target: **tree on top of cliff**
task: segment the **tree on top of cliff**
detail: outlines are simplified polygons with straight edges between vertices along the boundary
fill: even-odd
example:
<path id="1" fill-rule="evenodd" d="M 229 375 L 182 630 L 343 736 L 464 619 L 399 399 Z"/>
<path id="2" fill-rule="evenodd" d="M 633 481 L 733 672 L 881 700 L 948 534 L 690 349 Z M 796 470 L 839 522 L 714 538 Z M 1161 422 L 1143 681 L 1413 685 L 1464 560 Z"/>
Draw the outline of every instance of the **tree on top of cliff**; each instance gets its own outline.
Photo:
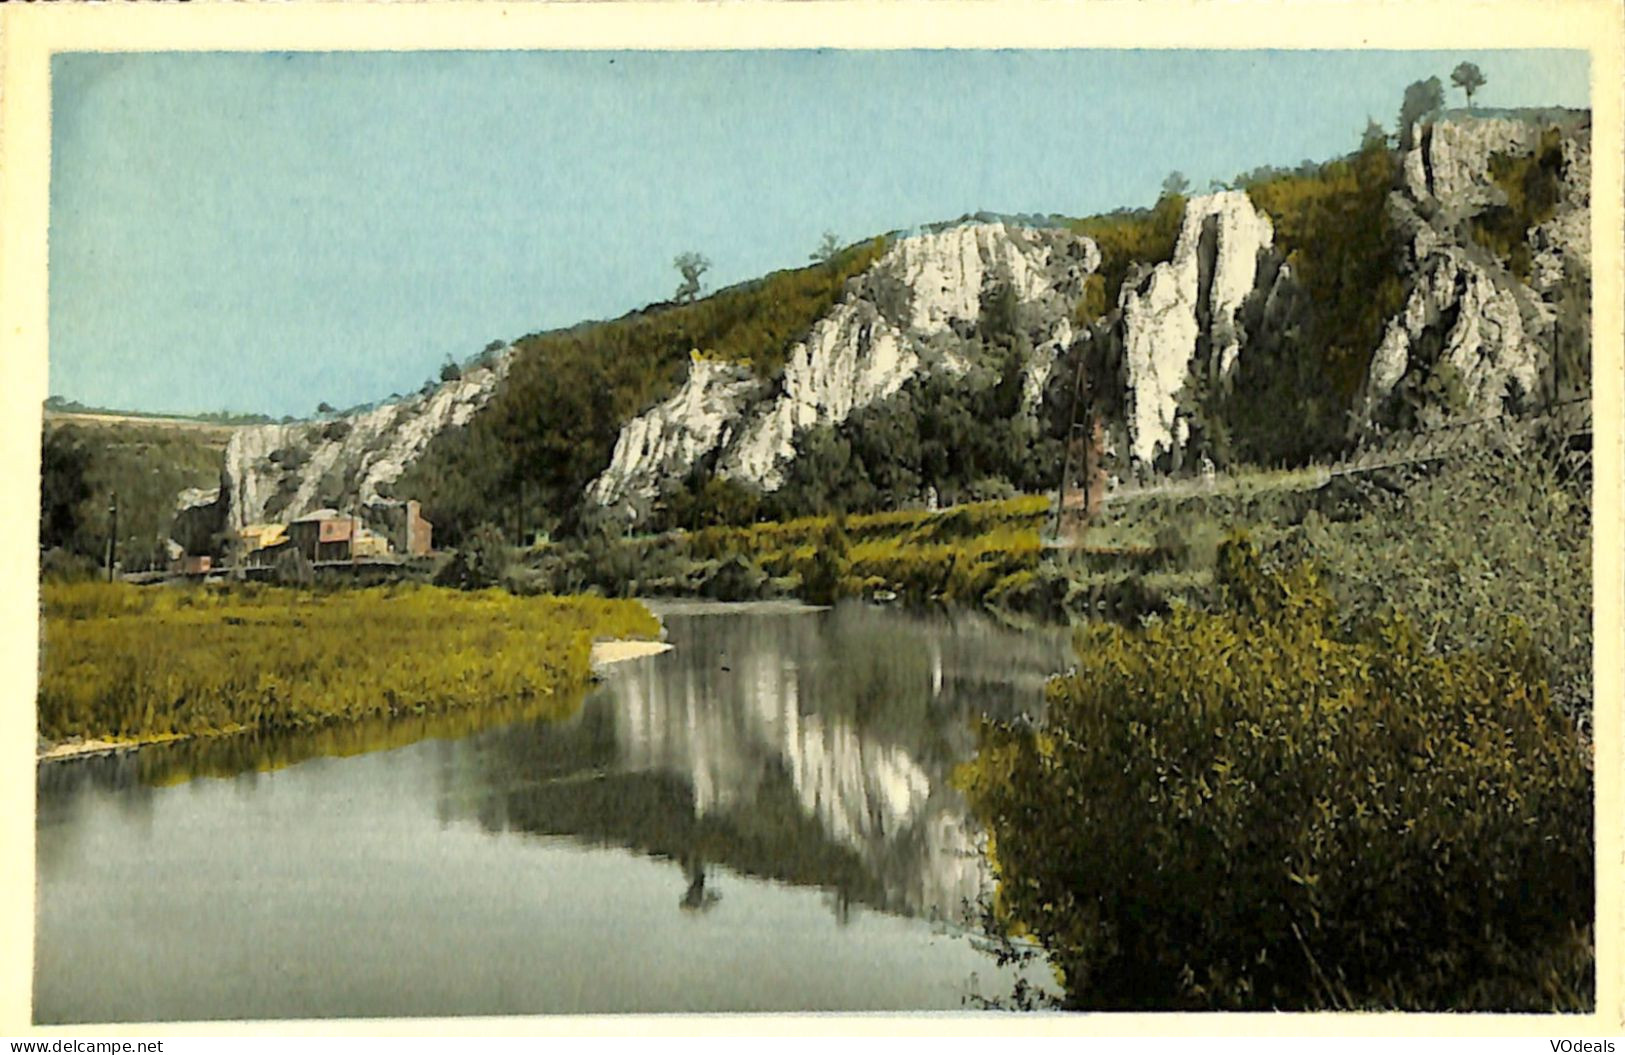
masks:
<path id="1" fill-rule="evenodd" d="M 1414 82 L 1406 88 L 1398 121 L 1398 131 L 1401 149 L 1409 149 L 1413 144 L 1413 127 L 1416 122 L 1441 110 L 1444 104 L 1444 88 L 1436 76 L 1423 81 Z"/>
<path id="2" fill-rule="evenodd" d="M 838 236 L 832 231 L 825 230 L 819 245 L 809 257 L 812 262 L 825 265 L 830 265 L 838 255 L 840 251 Z"/>
<path id="3" fill-rule="evenodd" d="M 1189 189 L 1189 181 L 1183 173 L 1176 170 L 1170 173 L 1162 183 L 1162 194 L 1166 197 L 1183 197 Z"/>
<path id="4" fill-rule="evenodd" d="M 702 275 L 711 268 L 711 263 L 704 255 L 691 251 L 679 254 L 673 261 L 673 265 L 680 273 L 682 281 L 675 293 L 675 299 L 680 303 L 689 303 L 697 298 L 702 288 Z"/>
<path id="5" fill-rule="evenodd" d="M 1486 83 L 1486 79 L 1480 69 L 1472 62 L 1462 62 L 1453 71 L 1451 77 L 1452 83 L 1464 91 L 1468 107 L 1472 108 L 1472 98 L 1476 91 Z"/>
<path id="6" fill-rule="evenodd" d="M 1362 135 L 1361 146 L 1362 151 L 1378 148 L 1387 148 L 1387 135 L 1381 124 L 1369 117 L 1366 128 Z"/>

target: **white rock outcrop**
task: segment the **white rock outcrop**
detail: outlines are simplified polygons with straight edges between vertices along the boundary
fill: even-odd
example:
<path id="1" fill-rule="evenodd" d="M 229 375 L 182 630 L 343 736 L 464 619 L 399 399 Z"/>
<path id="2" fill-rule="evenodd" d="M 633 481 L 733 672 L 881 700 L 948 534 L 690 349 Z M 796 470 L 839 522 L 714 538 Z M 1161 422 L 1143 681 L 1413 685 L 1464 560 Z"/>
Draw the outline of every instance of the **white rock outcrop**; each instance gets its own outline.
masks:
<path id="1" fill-rule="evenodd" d="M 1130 459 L 1137 464 L 1153 466 L 1161 455 L 1182 446 L 1177 400 L 1204 340 L 1208 346 L 1209 365 L 1219 380 L 1229 376 L 1242 350 L 1243 338 L 1236 315 L 1258 280 L 1259 255 L 1273 246 L 1273 228 L 1266 214 L 1255 208 L 1244 191 L 1228 191 L 1193 198 L 1188 201 L 1171 261 L 1157 264 L 1140 283 L 1124 286 L 1120 296 Z"/>
<path id="2" fill-rule="evenodd" d="M 916 335 L 926 336 L 942 332 L 956 321 L 974 322 L 980 314 L 980 299 L 986 281 L 991 275 L 1010 283 L 1021 303 L 1038 300 L 1053 288 L 1048 269 L 1052 254 L 1047 240 L 1028 229 L 996 223 L 960 225 L 934 234 L 900 239 L 877 265 L 877 271 L 888 272 L 911 292 L 911 305 L 906 327 Z M 1088 271 L 1098 267 L 1098 255 Z"/>
<path id="3" fill-rule="evenodd" d="M 1526 394 L 1538 393 L 1543 352 L 1525 331 L 1517 297 L 1510 288 L 1460 250 L 1441 250 L 1430 257 L 1417 277 L 1401 314 L 1389 321 L 1381 344 L 1373 357 L 1368 377 L 1367 398 L 1370 405 L 1385 400 L 1412 367 L 1412 351 L 1429 329 L 1443 328 L 1443 348 L 1434 362 L 1415 364 L 1436 372 L 1440 363 L 1450 364 L 1462 386 L 1465 405 L 1458 409 L 1479 414 L 1496 412 L 1514 380 Z M 1437 424 L 1449 414 L 1451 407 L 1429 407 L 1422 424 Z"/>
<path id="4" fill-rule="evenodd" d="M 442 430 L 466 424 L 489 400 L 507 371 L 512 356 L 505 352 L 494 357 L 489 365 L 467 370 L 459 379 L 443 383 L 428 393 L 325 421 L 244 427 L 234 432 L 226 448 L 219 501 L 223 502 L 222 521 L 230 530 L 266 520 L 287 520 L 315 509 L 323 497 L 324 484 L 336 474 L 343 480 L 343 495 L 362 507 L 378 498 L 382 487 L 396 480 Z"/>
<path id="5" fill-rule="evenodd" d="M 745 481 L 768 492 L 783 484 L 783 469 L 795 453 L 792 441 L 797 429 L 843 421 L 855 410 L 893 394 L 920 369 L 920 356 L 913 342 L 866 301 L 854 300 L 841 303 L 790 350 L 779 394 L 755 411 L 743 426 L 738 443 L 728 446 L 717 468 L 720 476 Z"/>
<path id="6" fill-rule="evenodd" d="M 1075 335 L 1070 317 L 1062 316 L 1054 321 L 1046 338 L 1038 344 L 1026 365 L 1023 374 L 1022 411 L 1032 416 L 1037 413 L 1056 361 L 1072 344 Z"/>
<path id="7" fill-rule="evenodd" d="M 924 369 L 959 370 L 950 331 L 976 325 L 984 292 L 992 281 L 1007 282 L 1021 305 L 1055 302 L 1062 317 L 1101 258 L 1093 242 L 1062 231 L 1043 231 L 997 223 L 976 223 L 899 238 L 868 271 L 852 280 L 840 301 L 789 350 L 782 377 L 773 386 L 749 381 L 740 369 L 695 361 L 682 388 L 671 398 L 627 423 L 618 438 L 610 466 L 588 486 L 588 500 L 635 519 L 668 481 L 679 478 L 701 459 L 714 457 L 717 474 L 768 492 L 781 487 L 799 429 L 844 421 L 854 410 L 887 398 Z M 1026 384 L 1033 394 L 1040 392 L 1050 363 L 1071 338 L 1070 323 L 1052 325 Z"/>
<path id="8" fill-rule="evenodd" d="M 689 373 L 682 387 L 670 398 L 624 425 L 617 439 L 609 467 L 587 487 L 587 499 L 605 507 L 627 502 L 630 512 L 657 496 L 662 480 L 681 477 L 706 454 L 727 443 L 742 409 L 758 397 L 763 384 L 748 366 L 710 360 L 696 354 L 691 357 Z"/>
<path id="9" fill-rule="evenodd" d="M 1390 200 L 1390 214 L 1405 237 L 1409 290 L 1403 311 L 1388 323 L 1367 375 L 1361 421 L 1381 422 L 1385 405 L 1407 376 L 1419 387 L 1440 376 L 1445 366 L 1460 385 L 1458 405 L 1439 405 L 1436 400 L 1418 408 L 1422 426 L 1437 424 L 1455 414 L 1481 416 L 1499 412 L 1509 391 L 1539 397 L 1552 359 L 1551 334 L 1561 288 L 1569 276 L 1589 282 L 1590 164 L 1589 115 L 1577 110 L 1524 115 L 1452 114 L 1414 136 L 1416 144 L 1403 158 L 1404 185 Z M 1507 194 L 1494 177 L 1496 157 L 1530 157 L 1548 148 L 1555 134 L 1560 154 L 1560 193 L 1550 216 L 1531 227 L 1526 236 L 1530 263 L 1526 275 L 1514 275 L 1506 263 L 1472 238 L 1471 220 L 1484 212 L 1507 204 Z"/>
<path id="10" fill-rule="evenodd" d="M 1458 115 L 1416 128 L 1411 138 L 1414 145 L 1402 159 L 1406 192 L 1417 201 L 1433 200 L 1443 205 L 1475 210 L 1498 200 L 1489 174 L 1491 157 L 1496 154 L 1529 155 L 1537 148 L 1544 126 L 1514 117 Z"/>

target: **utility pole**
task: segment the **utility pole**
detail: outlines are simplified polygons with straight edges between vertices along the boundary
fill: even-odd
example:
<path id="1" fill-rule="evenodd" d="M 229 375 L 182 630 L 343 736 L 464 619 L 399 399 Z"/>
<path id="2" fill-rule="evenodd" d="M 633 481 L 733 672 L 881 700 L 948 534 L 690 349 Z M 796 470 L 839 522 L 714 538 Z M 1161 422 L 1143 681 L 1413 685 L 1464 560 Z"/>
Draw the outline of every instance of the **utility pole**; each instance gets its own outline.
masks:
<path id="1" fill-rule="evenodd" d="M 110 584 L 113 580 L 113 571 L 116 555 L 117 521 L 117 499 L 116 492 L 110 492 L 109 517 L 110 519 L 106 550 L 106 579 Z"/>
<path id="2" fill-rule="evenodd" d="M 1057 498 L 1054 532 L 1057 541 L 1061 540 L 1063 526 L 1072 448 L 1074 441 L 1082 429 L 1084 437 L 1085 448 L 1083 456 L 1085 478 L 1084 483 L 1084 504 L 1086 513 L 1089 499 L 1088 486 L 1088 444 L 1090 439 L 1088 429 L 1090 414 L 1086 402 L 1086 385 L 1085 356 L 1081 348 L 1079 353 L 1070 418 L 1063 442 L 1063 463 Z M 1085 420 L 1080 425 L 1079 418 L 1080 408 Z"/>

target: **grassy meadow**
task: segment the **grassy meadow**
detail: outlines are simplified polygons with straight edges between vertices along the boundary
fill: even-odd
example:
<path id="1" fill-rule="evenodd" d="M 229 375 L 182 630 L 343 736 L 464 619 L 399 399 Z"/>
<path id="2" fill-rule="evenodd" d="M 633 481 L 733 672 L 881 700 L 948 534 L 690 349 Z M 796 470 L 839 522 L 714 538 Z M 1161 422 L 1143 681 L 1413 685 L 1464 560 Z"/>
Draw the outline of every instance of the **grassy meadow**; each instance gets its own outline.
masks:
<path id="1" fill-rule="evenodd" d="M 497 591 L 461 592 L 414 585 L 321 593 L 251 585 L 223 589 L 138 588 L 120 584 L 43 582 L 43 651 L 38 699 L 38 733 L 53 742 L 77 737 L 135 742 L 251 731 L 300 730 L 370 718 L 420 716 L 575 698 L 590 680 L 589 653 L 595 639 L 658 637 L 660 627 L 653 616 L 637 603 L 596 598 L 517 597 Z"/>

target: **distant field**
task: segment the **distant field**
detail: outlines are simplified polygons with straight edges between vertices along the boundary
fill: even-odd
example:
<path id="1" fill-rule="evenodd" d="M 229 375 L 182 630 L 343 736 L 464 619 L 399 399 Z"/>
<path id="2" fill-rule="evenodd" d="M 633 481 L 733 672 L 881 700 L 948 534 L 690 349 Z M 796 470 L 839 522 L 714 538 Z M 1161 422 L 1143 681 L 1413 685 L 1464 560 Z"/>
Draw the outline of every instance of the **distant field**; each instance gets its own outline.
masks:
<path id="1" fill-rule="evenodd" d="M 217 439 L 222 448 L 235 430 L 244 426 L 223 424 L 195 419 L 122 413 L 70 412 L 45 410 L 44 419 L 47 426 L 64 426 L 71 425 L 88 427 L 139 426 L 169 429 L 179 429 L 197 433 L 205 437 Z"/>

